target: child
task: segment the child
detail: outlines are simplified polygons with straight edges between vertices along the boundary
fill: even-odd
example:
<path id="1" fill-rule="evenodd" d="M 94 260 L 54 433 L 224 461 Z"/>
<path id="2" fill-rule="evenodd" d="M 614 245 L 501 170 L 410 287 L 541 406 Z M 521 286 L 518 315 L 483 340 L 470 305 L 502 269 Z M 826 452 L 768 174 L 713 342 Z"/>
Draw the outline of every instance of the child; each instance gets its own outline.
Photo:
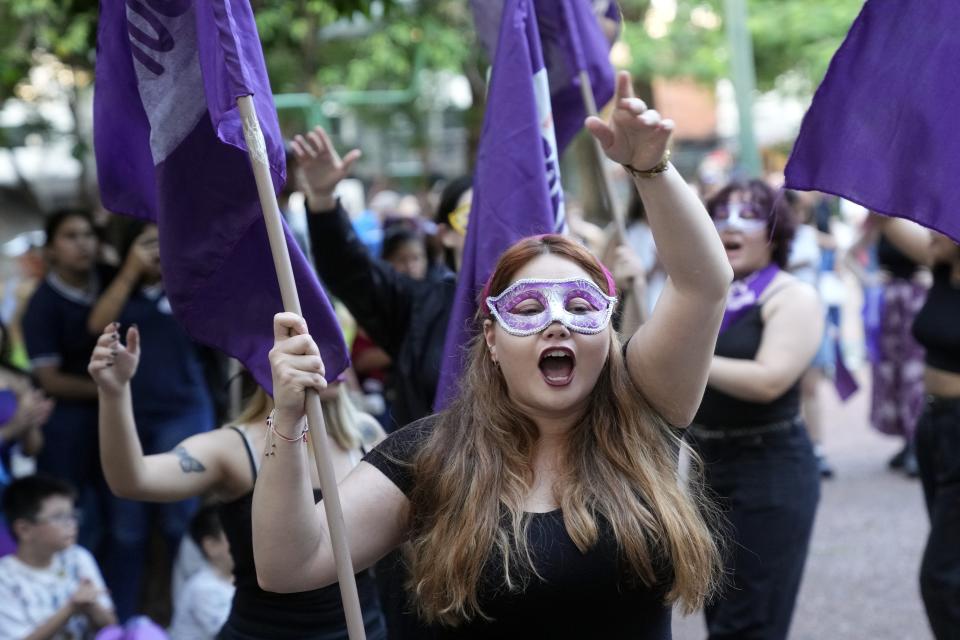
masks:
<path id="1" fill-rule="evenodd" d="M 76 544 L 78 519 L 74 504 L 75 492 L 68 484 L 42 474 L 16 480 L 7 487 L 3 497 L 3 511 L 18 546 L 16 553 L 0 559 L 0 638 L 69 640 L 91 638 L 97 630 L 116 622 L 112 601 L 106 591 L 100 571 L 90 552 Z"/>
<path id="2" fill-rule="evenodd" d="M 173 620 L 169 633 L 171 640 L 211 640 L 215 638 L 228 617 L 235 589 L 233 583 L 233 559 L 230 553 L 230 548 L 220 520 L 218 507 L 212 505 L 201 508 L 191 520 L 189 532 L 192 539 L 201 550 L 207 564 L 187 580 L 176 603 Z"/>

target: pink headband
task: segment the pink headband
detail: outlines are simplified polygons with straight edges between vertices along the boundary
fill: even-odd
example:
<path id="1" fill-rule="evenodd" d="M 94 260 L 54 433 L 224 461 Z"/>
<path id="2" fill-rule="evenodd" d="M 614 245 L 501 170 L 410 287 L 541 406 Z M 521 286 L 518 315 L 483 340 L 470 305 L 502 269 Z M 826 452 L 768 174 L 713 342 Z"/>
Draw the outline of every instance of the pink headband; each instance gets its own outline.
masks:
<path id="1" fill-rule="evenodd" d="M 600 268 L 606 280 L 607 290 L 608 295 L 615 297 L 617 296 L 615 281 L 611 273 L 602 262 L 594 257 L 596 263 Z M 485 284 L 480 297 L 480 302 L 482 306 L 487 307 L 488 315 L 491 311 L 486 301 L 490 294 L 490 290 L 493 274 L 491 273 Z M 526 239 L 538 240 L 549 237 L 563 237 L 556 234 L 542 234 L 533 236 Z"/>

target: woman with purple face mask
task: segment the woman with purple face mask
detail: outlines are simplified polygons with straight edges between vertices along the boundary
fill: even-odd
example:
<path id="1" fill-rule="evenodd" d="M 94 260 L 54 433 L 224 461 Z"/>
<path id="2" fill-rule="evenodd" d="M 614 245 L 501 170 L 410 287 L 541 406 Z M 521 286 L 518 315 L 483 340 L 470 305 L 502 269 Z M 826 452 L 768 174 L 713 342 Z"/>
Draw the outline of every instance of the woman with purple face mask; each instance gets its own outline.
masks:
<path id="1" fill-rule="evenodd" d="M 721 326 L 704 399 L 688 434 L 704 462 L 706 483 L 719 500 L 731 524 L 733 539 L 726 569 L 732 581 L 719 598 L 705 609 L 710 640 L 754 638 L 786 639 L 806 556 L 819 494 L 818 464 L 800 415 L 800 380 L 820 345 L 824 315 L 815 289 L 784 271 L 796 225 L 789 208 L 766 183 L 756 180 L 728 185 L 706 203 L 735 274 Z"/>
<path id="2" fill-rule="evenodd" d="M 674 427 L 687 425 L 700 402 L 731 275 L 718 236 L 700 202 L 664 156 L 673 125 L 632 96 L 629 74 L 620 74 L 611 121 L 591 119 L 586 123 L 609 157 L 629 167 L 645 203 L 669 279 L 653 316 L 623 346 L 609 321 L 618 296 L 609 273 L 585 248 L 566 237 L 551 235 L 522 239 L 502 254 L 484 291 L 460 388 L 450 407 L 391 434 L 339 485 L 355 569 L 366 567 L 403 544 L 409 569 L 408 606 L 441 638 L 632 638 L 664 640 L 670 637 L 671 605 L 697 610 L 716 588 L 721 560 L 695 472 L 686 487 L 678 483 L 678 450 L 684 446 Z M 265 460 L 254 495 L 254 545 L 261 586 L 282 593 L 333 583 L 336 575 L 324 514 L 304 490 L 310 463 L 300 443 L 306 389 L 321 387 L 322 362 L 301 318 L 287 313 L 275 317 L 276 344 L 271 354 L 279 438 L 275 456 Z"/>

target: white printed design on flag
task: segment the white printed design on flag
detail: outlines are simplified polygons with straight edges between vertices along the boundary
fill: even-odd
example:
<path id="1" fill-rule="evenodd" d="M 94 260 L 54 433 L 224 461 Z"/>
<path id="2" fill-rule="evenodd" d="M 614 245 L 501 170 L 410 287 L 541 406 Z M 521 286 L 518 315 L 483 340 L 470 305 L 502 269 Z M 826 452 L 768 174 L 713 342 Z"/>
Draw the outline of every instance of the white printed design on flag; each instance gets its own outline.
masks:
<path id="1" fill-rule="evenodd" d="M 554 232 L 559 233 L 566 233 L 565 207 L 560 173 L 559 160 L 552 114 L 550 92 L 546 68 L 542 68 L 533 74 L 532 79 L 537 108 L 543 147 L 546 180 L 555 219 Z"/>
<path id="2" fill-rule="evenodd" d="M 198 53 L 195 12 L 193 0 L 127 0 L 126 10 L 131 51 L 141 99 L 151 127 L 150 144 L 154 163 L 159 166 L 196 126 L 207 110 L 205 94 Z"/>

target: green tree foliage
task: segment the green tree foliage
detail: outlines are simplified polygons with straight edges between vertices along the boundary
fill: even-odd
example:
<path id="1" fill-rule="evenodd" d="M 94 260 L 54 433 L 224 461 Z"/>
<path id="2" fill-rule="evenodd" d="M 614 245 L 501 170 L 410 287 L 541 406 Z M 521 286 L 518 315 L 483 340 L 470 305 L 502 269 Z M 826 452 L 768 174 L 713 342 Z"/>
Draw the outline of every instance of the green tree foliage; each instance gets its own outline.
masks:
<path id="1" fill-rule="evenodd" d="M 752 35 L 758 87 L 767 90 L 780 78 L 788 74 L 803 81 L 808 90 L 820 82 L 832 57 L 863 4 L 860 0 L 748 0 L 748 25 Z M 676 15 L 666 25 L 666 33 L 657 38 L 651 36 L 644 21 L 627 21 L 622 38 L 629 45 L 632 59 L 631 69 L 642 77 L 692 77 L 708 83 L 728 74 L 729 57 L 726 37 L 723 26 L 724 0 L 676 0 Z"/>
<path id="2" fill-rule="evenodd" d="M 0 82 L 0 99 L 8 97 L 17 83 L 23 79 L 35 61 L 35 55 L 46 53 L 53 54 L 67 65 L 88 70 L 92 69 L 95 56 L 98 0 L 0 0 Z M 308 48 L 300 53 L 310 55 L 316 29 L 341 17 L 372 14 L 375 6 L 390 16 L 399 4 L 399 0 L 286 0 L 279 2 L 253 0 L 254 7 L 258 10 L 258 22 L 265 33 L 264 44 L 269 56 L 275 42 L 279 55 L 288 55 L 291 47 L 300 45 Z"/>

